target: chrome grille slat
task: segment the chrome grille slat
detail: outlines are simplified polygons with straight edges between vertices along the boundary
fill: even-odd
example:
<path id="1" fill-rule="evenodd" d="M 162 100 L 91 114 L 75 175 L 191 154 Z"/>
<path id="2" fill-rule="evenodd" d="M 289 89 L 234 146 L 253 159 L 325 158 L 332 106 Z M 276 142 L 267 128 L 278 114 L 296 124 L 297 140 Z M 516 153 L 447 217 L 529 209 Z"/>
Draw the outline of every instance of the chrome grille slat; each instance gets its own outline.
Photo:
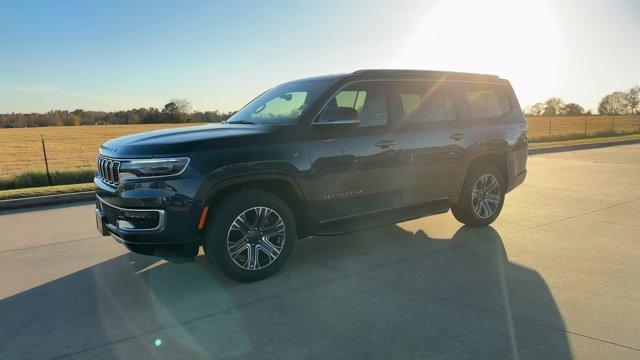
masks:
<path id="1" fill-rule="evenodd" d="M 113 167 L 113 161 L 109 160 L 107 162 L 107 179 L 109 183 L 113 183 L 113 177 L 112 173 Z"/>
<path id="2" fill-rule="evenodd" d="M 115 163 L 114 161 L 113 172 L 114 180 L 114 184 L 118 184 L 119 182 L 119 171 L 121 162 L 117 161 Z"/>
<path id="3" fill-rule="evenodd" d="M 97 159 L 98 176 L 105 182 L 112 185 L 119 185 L 119 172 L 121 161 L 116 160 L 107 158 L 99 155 Z"/>

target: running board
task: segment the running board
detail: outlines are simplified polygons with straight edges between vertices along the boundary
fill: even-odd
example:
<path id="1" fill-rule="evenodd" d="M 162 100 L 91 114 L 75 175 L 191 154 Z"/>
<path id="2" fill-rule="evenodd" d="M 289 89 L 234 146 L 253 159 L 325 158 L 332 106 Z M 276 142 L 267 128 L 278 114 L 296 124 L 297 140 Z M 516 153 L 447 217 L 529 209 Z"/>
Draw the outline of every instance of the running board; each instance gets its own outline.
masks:
<path id="1" fill-rule="evenodd" d="M 443 199 L 421 204 L 386 210 L 380 212 L 364 214 L 330 221 L 318 225 L 313 235 L 326 236 L 340 235 L 379 226 L 407 221 L 423 217 L 447 212 L 450 208 L 450 203 L 449 199 Z"/>

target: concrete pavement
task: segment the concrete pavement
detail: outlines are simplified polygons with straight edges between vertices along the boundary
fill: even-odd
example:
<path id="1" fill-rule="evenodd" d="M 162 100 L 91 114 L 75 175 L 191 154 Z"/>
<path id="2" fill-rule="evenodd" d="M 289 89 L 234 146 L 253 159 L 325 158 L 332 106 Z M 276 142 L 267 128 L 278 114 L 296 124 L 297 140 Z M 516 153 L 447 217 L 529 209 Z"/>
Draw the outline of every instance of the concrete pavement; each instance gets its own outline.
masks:
<path id="1" fill-rule="evenodd" d="M 194 264 L 172 264 L 153 258 L 132 254 L 108 237 L 96 236 L 92 204 L 0 212 L 0 358 L 257 358 L 551 358 L 627 359 L 640 358 L 640 195 L 640 144 L 535 156 L 529 157 L 529 175 L 523 186 L 509 194 L 501 216 L 492 228 L 476 229 L 462 227 L 449 213 L 342 236 L 300 239 L 288 264 L 275 277 L 252 284 L 238 284 L 225 278 L 200 255 Z"/>

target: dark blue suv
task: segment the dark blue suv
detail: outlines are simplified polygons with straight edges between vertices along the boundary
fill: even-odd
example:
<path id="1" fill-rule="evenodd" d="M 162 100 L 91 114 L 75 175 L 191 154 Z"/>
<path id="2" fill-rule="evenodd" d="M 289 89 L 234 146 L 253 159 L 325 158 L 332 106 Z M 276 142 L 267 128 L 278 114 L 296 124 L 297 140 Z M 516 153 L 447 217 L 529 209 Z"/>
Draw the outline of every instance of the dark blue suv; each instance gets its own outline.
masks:
<path id="1" fill-rule="evenodd" d="M 110 235 L 134 252 L 159 256 L 174 261 L 193 260 L 202 245 L 208 259 L 230 277 L 243 282 L 269 277 L 282 267 L 291 253 L 296 239 L 313 235 L 339 234 L 382 224 L 394 223 L 451 210 L 456 219 L 471 226 L 484 226 L 493 222 L 501 211 L 505 194 L 523 182 L 526 174 L 527 147 L 526 122 L 513 90 L 508 81 L 492 75 L 414 70 L 361 70 L 354 73 L 308 78 L 279 85 L 261 94 L 224 123 L 141 133 L 110 140 L 100 147 L 95 178 L 97 202 L 96 216 L 99 232 Z"/>

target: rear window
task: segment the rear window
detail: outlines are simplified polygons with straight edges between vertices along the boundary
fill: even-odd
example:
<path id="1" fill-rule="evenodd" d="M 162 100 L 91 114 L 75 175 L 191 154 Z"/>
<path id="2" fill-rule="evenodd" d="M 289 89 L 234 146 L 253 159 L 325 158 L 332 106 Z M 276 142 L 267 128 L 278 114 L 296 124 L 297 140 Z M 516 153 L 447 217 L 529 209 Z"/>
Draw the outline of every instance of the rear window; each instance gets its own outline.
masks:
<path id="1" fill-rule="evenodd" d="M 511 108 L 508 96 L 506 94 L 503 87 L 497 86 L 480 86 L 472 88 L 463 89 L 463 99 L 466 101 L 471 117 L 478 119 L 498 117 L 503 115 L 510 111 Z"/>

